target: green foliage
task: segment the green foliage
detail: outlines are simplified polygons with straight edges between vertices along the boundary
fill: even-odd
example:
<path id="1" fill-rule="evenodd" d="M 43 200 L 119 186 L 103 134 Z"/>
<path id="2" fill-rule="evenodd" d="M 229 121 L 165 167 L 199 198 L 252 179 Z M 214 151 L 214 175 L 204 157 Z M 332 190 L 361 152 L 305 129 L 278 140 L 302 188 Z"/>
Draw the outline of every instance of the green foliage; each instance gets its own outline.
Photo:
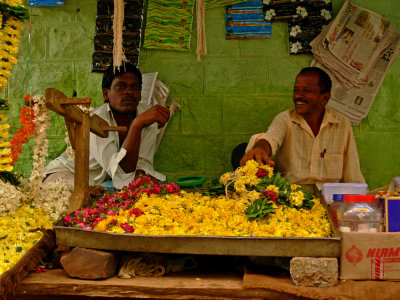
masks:
<path id="1" fill-rule="evenodd" d="M 13 185 L 16 186 L 20 184 L 20 181 L 18 179 L 18 175 L 12 172 L 4 171 L 0 171 L 0 180 L 1 180 L 6 183 L 8 182 Z"/>
<path id="2" fill-rule="evenodd" d="M 255 200 L 252 204 L 252 205 L 248 207 L 246 211 L 246 215 L 249 221 L 258 220 L 262 219 L 266 217 L 271 213 L 273 213 L 273 203 L 264 197 L 265 198 L 260 198 Z"/>

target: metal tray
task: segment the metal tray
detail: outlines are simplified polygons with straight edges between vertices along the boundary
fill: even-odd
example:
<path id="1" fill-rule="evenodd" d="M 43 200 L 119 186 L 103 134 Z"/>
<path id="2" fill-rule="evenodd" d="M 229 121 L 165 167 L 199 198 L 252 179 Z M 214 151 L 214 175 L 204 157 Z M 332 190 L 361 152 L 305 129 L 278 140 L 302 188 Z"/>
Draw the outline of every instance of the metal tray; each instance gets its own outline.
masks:
<path id="1" fill-rule="evenodd" d="M 341 237 L 334 224 L 324 201 L 322 201 L 327 211 L 328 218 L 332 228 L 333 233 L 333 237 L 321 238 L 273 237 L 237 237 L 215 236 L 159 235 L 147 235 L 125 234 L 102 232 L 71 227 L 65 227 L 62 221 L 58 222 L 54 227 L 56 234 L 56 241 L 57 245 L 107 250 L 166 253 L 220 255 L 256 256 L 307 257 L 339 257 L 341 249 Z"/>
<path id="2" fill-rule="evenodd" d="M 340 257 L 341 237 L 336 236 L 327 238 L 292 238 L 256 237 L 235 237 L 213 236 L 194 236 L 146 235 L 124 234 L 101 232 L 64 226 L 58 223 L 55 227 L 57 245 L 63 245 L 76 247 L 111 250 L 142 252 L 170 253 L 191 254 L 220 255 L 259 256 L 279 256 L 292 257 L 296 256 L 311 257 Z"/>

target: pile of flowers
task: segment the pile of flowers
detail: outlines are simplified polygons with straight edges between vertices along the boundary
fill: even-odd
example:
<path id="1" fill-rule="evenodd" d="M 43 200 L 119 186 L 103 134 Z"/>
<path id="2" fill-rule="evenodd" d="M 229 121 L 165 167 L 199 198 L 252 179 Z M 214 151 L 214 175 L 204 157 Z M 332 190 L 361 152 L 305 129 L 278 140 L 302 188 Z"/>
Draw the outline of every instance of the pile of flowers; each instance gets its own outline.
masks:
<path id="1" fill-rule="evenodd" d="M 106 232 L 152 235 L 201 235 L 224 236 L 263 236 L 286 237 L 326 237 L 331 235 L 331 228 L 324 208 L 320 201 L 297 185 L 292 185 L 278 173 L 274 175 L 272 167 L 268 166 L 260 166 L 254 161 L 249 161 L 244 167 L 238 168 L 235 172 L 222 174 L 220 180 L 224 187 L 225 194 L 219 195 L 213 195 L 206 193 L 179 191 L 179 187 L 172 183 L 168 185 L 159 185 L 147 177 L 141 178 L 133 182 L 122 190 L 113 194 L 105 196 L 86 208 L 78 210 L 64 218 L 64 225 Z"/>
<path id="2" fill-rule="evenodd" d="M 38 209 L 28 205 L 22 205 L 15 213 L 0 217 L 0 274 L 1 274 L 11 268 L 14 264 L 18 262 L 21 258 L 34 244 L 40 240 L 43 234 L 40 230 L 30 231 L 33 229 L 52 229 L 52 224 L 42 209 Z"/>
<path id="3" fill-rule="evenodd" d="M 98 226 L 110 231 L 114 226 L 119 225 L 122 231 L 130 233 L 133 232 L 133 228 L 128 221 L 116 223 L 107 217 L 117 218 L 121 213 L 126 218 L 137 217 L 144 213 L 140 209 L 133 207 L 138 198 L 144 195 L 149 195 L 153 194 L 160 195 L 164 195 L 168 193 L 179 195 L 179 187 L 175 183 L 167 184 L 159 184 L 149 177 L 141 177 L 131 182 L 121 190 L 112 194 L 106 193 L 104 197 L 94 201 L 88 207 L 79 209 L 64 217 L 64 225 L 66 226 L 87 229 L 94 229 Z M 103 220 L 109 220 L 107 224 L 104 224 Z"/>

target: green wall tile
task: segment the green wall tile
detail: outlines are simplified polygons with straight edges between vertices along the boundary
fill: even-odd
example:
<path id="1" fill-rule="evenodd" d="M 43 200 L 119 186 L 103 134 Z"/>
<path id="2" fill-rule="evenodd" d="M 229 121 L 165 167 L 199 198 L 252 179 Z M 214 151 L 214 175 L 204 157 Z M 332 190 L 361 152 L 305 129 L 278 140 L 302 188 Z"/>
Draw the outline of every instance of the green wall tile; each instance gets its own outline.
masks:
<path id="1" fill-rule="evenodd" d="M 394 177 L 399 175 L 398 171 L 400 168 L 400 160 L 394 158 L 400 147 L 400 134 L 398 133 L 371 132 L 367 134 L 355 134 L 360 159 L 361 169 L 365 179 L 369 186 L 369 189 L 374 189 L 389 184 Z"/>
<path id="2" fill-rule="evenodd" d="M 269 97 L 255 96 L 242 97 L 236 96 L 226 96 L 224 99 L 224 113 L 223 117 L 224 123 L 224 132 L 228 134 L 253 134 L 263 132 L 265 132 L 275 115 L 284 110 L 292 107 L 290 98 L 288 99 L 275 97 L 273 98 Z"/>
<path id="3" fill-rule="evenodd" d="M 289 54 L 288 37 L 288 27 L 287 22 L 272 22 L 272 37 L 267 39 L 240 40 L 240 44 L 241 54 L 244 57 L 252 56 L 265 57 L 281 57 L 285 58 Z"/>
<path id="4" fill-rule="evenodd" d="M 80 61 L 75 63 L 75 69 L 76 91 L 78 97 L 90 97 L 92 100 L 92 107 L 98 107 L 104 103 L 104 99 L 102 93 L 102 88 L 101 84 L 103 75 L 103 73 L 97 73 L 91 71 L 92 67 L 92 59 L 85 61 Z"/>
<path id="5" fill-rule="evenodd" d="M 207 74 L 205 81 L 205 95 L 246 94 L 266 94 L 268 89 L 266 83 L 267 76 L 266 59 L 260 58 L 248 58 L 244 59 L 234 58 L 207 58 L 205 60 L 205 74 Z"/>
<path id="6" fill-rule="evenodd" d="M 77 22 L 81 22 L 83 23 L 90 22 L 92 26 L 94 26 L 93 21 L 96 17 L 97 13 L 97 0 L 78 0 L 77 5 L 76 12 L 77 18 Z"/>
<path id="7" fill-rule="evenodd" d="M 222 133 L 222 97 L 188 97 L 182 100 L 182 106 L 183 108 L 181 113 L 182 135 L 213 135 Z"/>
<path id="8" fill-rule="evenodd" d="M 204 153 L 204 148 L 203 146 L 204 142 L 202 138 L 188 137 L 170 137 L 168 138 L 163 138 L 155 157 L 154 165 L 156 170 L 162 172 L 181 172 L 184 170 L 188 172 L 203 172 L 205 164 Z"/>
<path id="9" fill-rule="evenodd" d="M 310 64 L 313 58 L 311 55 L 289 55 L 280 59 L 268 59 L 268 63 L 266 66 L 268 69 L 268 82 L 271 95 L 292 95 L 293 88 L 295 81 L 296 76 L 302 68 L 310 66 Z"/>
<path id="10" fill-rule="evenodd" d="M 221 173 L 226 171 L 228 166 L 228 160 L 230 160 L 230 153 L 225 152 L 225 140 L 223 136 L 218 136 L 216 137 L 210 137 L 205 140 L 206 165 L 206 170 L 207 174 L 212 173 Z"/>
<path id="11" fill-rule="evenodd" d="M 56 59 L 63 60 L 83 58 L 91 58 L 91 54 L 93 50 L 94 28 L 93 24 L 85 24 L 79 25 L 75 24 L 67 25 L 63 24 L 58 26 L 51 26 L 49 29 L 49 59 Z"/>
<path id="12" fill-rule="evenodd" d="M 32 95 L 40 94 L 44 95 L 47 88 L 56 88 L 63 92 L 66 96 L 71 97 L 75 88 L 74 87 L 74 63 L 58 62 L 56 63 L 31 63 L 30 66 L 31 81 L 32 87 Z M 28 94 L 30 90 L 29 75 L 25 64 L 18 64 L 14 66 L 12 76 L 9 81 L 9 97 L 15 99 L 22 99 L 27 92 Z"/>
<path id="13" fill-rule="evenodd" d="M 153 59 L 149 57 L 148 61 L 141 63 L 141 69 L 143 73 L 152 72 L 158 72 L 158 76 L 157 78 L 167 85 L 170 89 L 170 96 L 191 96 L 198 95 L 203 93 L 203 63 L 189 58 L 185 59 Z"/>
<path id="14" fill-rule="evenodd" d="M 31 33 L 29 28 L 25 22 L 25 27 L 24 34 L 19 44 L 19 52 L 17 57 L 18 61 L 27 61 L 29 58 L 29 52 L 30 54 L 30 61 L 40 61 L 46 59 L 46 50 L 47 32 L 45 26 L 38 26 L 32 27 Z M 30 45 L 29 42 L 29 33 L 30 35 Z"/>

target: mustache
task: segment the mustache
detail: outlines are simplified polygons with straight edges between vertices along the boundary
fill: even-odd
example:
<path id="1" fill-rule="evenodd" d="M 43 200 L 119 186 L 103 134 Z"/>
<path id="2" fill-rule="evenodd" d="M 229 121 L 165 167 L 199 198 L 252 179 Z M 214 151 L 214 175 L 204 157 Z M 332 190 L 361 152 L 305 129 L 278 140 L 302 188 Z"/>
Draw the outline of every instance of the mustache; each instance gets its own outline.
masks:
<path id="1" fill-rule="evenodd" d="M 122 100 L 124 103 L 125 101 L 130 102 L 135 101 L 139 102 L 140 100 L 133 96 L 125 96 L 127 97 L 123 97 Z"/>
<path id="2" fill-rule="evenodd" d="M 308 104 L 308 101 L 301 98 L 298 98 L 294 99 L 294 101 L 295 103 L 300 101 L 305 103 Z"/>

